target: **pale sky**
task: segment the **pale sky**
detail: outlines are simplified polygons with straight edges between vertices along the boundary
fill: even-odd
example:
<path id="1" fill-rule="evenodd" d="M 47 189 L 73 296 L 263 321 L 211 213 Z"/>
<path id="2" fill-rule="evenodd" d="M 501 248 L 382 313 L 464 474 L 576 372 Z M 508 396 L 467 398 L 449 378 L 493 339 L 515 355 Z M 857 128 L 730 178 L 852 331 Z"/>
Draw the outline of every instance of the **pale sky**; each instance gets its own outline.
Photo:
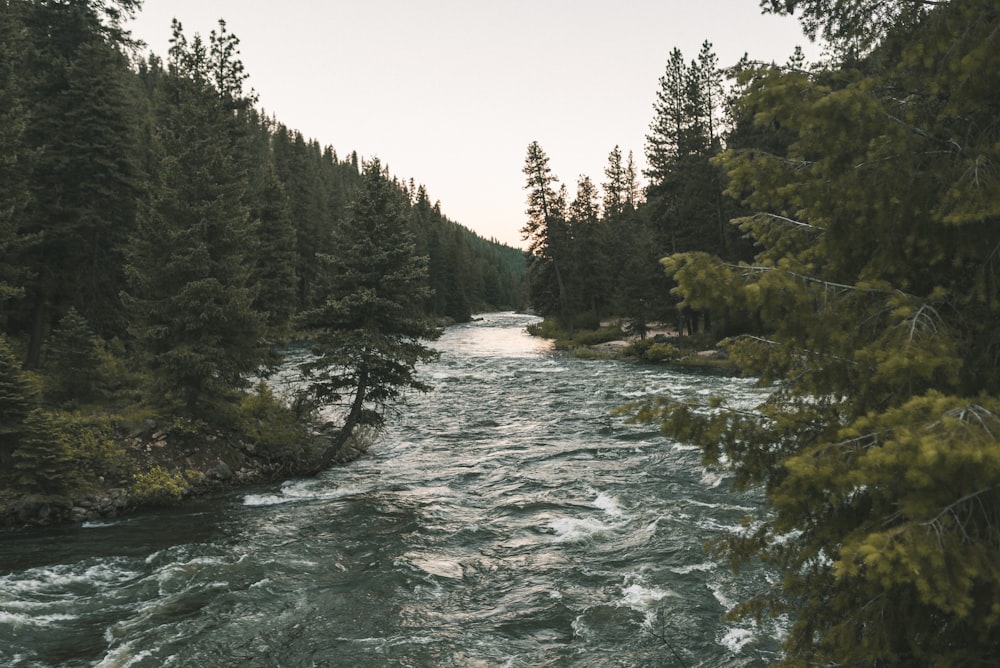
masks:
<path id="1" fill-rule="evenodd" d="M 240 40 L 243 61 L 262 109 L 324 146 L 332 146 L 343 159 L 354 149 L 363 157 L 377 156 L 397 177 L 425 185 L 432 200 L 440 200 L 444 215 L 484 236 L 520 247 L 525 205 L 523 165 L 528 144 L 536 139 L 549 157 L 552 170 L 573 196 L 581 173 L 601 186 L 609 152 L 618 144 L 624 156 L 633 151 L 640 170 L 644 165 L 645 136 L 653 117 L 653 101 L 671 49 L 678 47 L 688 61 L 696 57 L 703 40 L 711 41 L 721 66 L 733 65 L 746 52 L 754 59 L 784 63 L 799 44 L 813 60 L 820 50 L 808 42 L 795 19 L 761 14 L 756 0 L 238 0 L 147 0 L 130 30 L 160 56 L 166 56 L 172 17 L 180 20 L 189 39 L 198 32 L 206 39 L 221 17 Z"/>

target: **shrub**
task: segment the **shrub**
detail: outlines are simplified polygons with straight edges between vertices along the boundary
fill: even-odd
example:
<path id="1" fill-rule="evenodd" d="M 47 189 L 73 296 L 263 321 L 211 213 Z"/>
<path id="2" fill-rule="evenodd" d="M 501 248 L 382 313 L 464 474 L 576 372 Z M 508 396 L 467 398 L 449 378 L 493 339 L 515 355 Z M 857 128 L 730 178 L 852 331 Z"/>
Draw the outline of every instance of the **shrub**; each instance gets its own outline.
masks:
<path id="1" fill-rule="evenodd" d="M 670 344 L 660 343 L 654 343 L 645 350 L 644 354 L 644 358 L 651 362 L 662 362 L 675 360 L 679 358 L 682 354 L 676 347 Z"/>
<path id="2" fill-rule="evenodd" d="M 175 500 L 184 496 L 190 489 L 190 485 L 184 475 L 179 472 L 170 472 L 159 466 L 155 466 L 150 469 L 133 475 L 131 490 L 141 503 L 161 503 Z"/>
<path id="3" fill-rule="evenodd" d="M 283 403 L 265 383 L 260 382 L 255 393 L 245 395 L 240 404 L 240 420 L 239 431 L 245 439 L 252 442 L 261 452 L 280 459 L 295 458 L 301 455 L 308 440 L 308 434 L 301 418 L 293 408 Z"/>
<path id="4" fill-rule="evenodd" d="M 103 481 L 112 484 L 123 484 L 128 481 L 135 470 L 135 465 L 132 460 L 122 432 L 111 419 L 104 417 L 85 417 L 77 415 L 64 419 L 64 429 L 67 435 L 74 466 L 84 485 L 94 485 Z"/>

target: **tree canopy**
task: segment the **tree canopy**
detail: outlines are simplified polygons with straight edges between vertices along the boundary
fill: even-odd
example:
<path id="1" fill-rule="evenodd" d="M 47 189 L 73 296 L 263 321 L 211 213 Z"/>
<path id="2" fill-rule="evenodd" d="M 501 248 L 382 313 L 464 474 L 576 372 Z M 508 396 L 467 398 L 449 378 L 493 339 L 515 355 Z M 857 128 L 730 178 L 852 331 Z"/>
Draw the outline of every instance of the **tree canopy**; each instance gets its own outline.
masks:
<path id="1" fill-rule="evenodd" d="M 729 463 L 741 485 L 763 485 L 768 508 L 747 533 L 723 544 L 735 562 L 759 558 L 778 566 L 784 575 L 771 591 L 738 607 L 737 614 L 789 614 L 793 623 L 786 641 L 786 665 L 986 665 L 1000 653 L 1000 430 L 1000 349 L 995 333 L 1000 322 L 999 181 L 996 171 L 1000 106 L 1000 15 L 991 1 L 955 0 L 945 3 L 875 3 L 890 11 L 920 11 L 919 19 L 899 22 L 858 62 L 806 70 L 766 67 L 744 72 L 745 91 L 737 102 L 738 114 L 754 119 L 757 129 L 718 157 L 729 179 L 728 190 L 751 211 L 733 222 L 758 246 L 753 262 L 734 262 L 706 253 L 674 254 L 663 261 L 686 307 L 754 313 L 760 327 L 728 341 L 728 352 L 745 372 L 760 376 L 771 395 L 757 410 L 653 402 L 640 411 L 643 417 L 662 421 L 665 433 L 702 443 L 708 464 Z M 806 20 L 831 21 L 841 31 L 866 3 L 807 3 Z"/>

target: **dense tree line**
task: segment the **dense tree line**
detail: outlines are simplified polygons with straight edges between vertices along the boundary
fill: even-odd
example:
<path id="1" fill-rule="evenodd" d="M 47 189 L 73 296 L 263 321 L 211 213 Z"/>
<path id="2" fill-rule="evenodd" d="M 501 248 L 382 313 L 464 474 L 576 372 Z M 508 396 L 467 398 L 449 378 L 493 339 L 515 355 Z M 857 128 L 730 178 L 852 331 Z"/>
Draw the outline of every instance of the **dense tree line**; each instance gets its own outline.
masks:
<path id="1" fill-rule="evenodd" d="M 800 14 L 808 33 L 829 39 L 828 61 L 811 67 L 797 54 L 785 65 L 740 63 L 725 110 L 720 142 L 693 102 L 716 90 L 702 54 L 687 67 L 676 52 L 670 58 L 651 130 L 647 198 L 637 213 L 663 260 L 677 305 L 726 322 L 730 338 L 721 342 L 740 369 L 760 377 L 768 398 L 754 409 L 713 400 L 703 406 L 664 398 L 635 407 L 639 417 L 660 423 L 666 435 L 703 445 L 706 465 L 731 468 L 737 485 L 763 488 L 767 503 L 742 534 L 727 536 L 716 546 L 736 565 L 760 559 L 781 571 L 769 590 L 735 608 L 736 616 L 788 616 L 783 665 L 948 666 L 991 665 L 1000 653 L 1000 282 L 1000 12 L 994 0 L 887 2 L 868 0 L 763 1 L 765 11 Z M 546 266 L 559 267 L 572 306 L 575 269 L 560 245 L 568 228 L 556 207 L 534 258 Z"/>
<path id="2" fill-rule="evenodd" d="M 469 319 L 473 310 L 523 306 L 521 251 L 479 237 L 443 215 L 424 187 L 396 178 L 378 161 L 340 155 L 260 112 L 239 56 L 239 40 L 221 23 L 207 38 L 187 35 L 176 21 L 168 55 L 143 57 L 121 25 L 139 8 L 135 0 L 3 0 L 0 4 L 0 467 L 7 483 L 29 490 L 56 492 L 85 455 L 69 433 L 82 422 L 91 427 L 109 417 L 120 422 L 182 422 L 192 431 L 227 431 L 245 437 L 260 420 L 248 413 L 283 410 L 265 387 L 251 388 L 280 362 L 279 350 L 293 338 L 315 340 L 320 354 L 349 355 L 334 344 L 344 329 L 379 338 L 353 358 L 364 380 L 353 384 L 368 414 L 407 386 L 421 387 L 411 375 L 413 364 L 427 356 L 414 340 L 434 333 L 413 323 Z M 350 299 L 374 300 L 388 315 L 375 325 L 333 313 Z M 346 280 L 345 270 L 368 261 L 367 278 Z M 344 393 L 328 374 L 323 399 Z M 374 252 L 379 248 L 393 259 L 380 264 Z"/>
<path id="3" fill-rule="evenodd" d="M 752 257 L 752 245 L 727 222 L 741 211 L 738 204 L 724 195 L 726 184 L 723 171 L 715 161 L 724 146 L 739 142 L 742 128 L 728 113 L 725 77 L 710 43 L 705 42 L 696 57 L 688 62 L 678 49 L 673 49 L 659 87 L 646 146 L 646 186 L 641 188 L 632 153 L 625 160 L 618 145 L 610 152 L 600 190 L 588 176 L 579 177 L 573 197 L 551 171 L 546 153 L 536 141 L 529 145 L 524 168 L 528 195 L 527 222 L 521 231 L 528 242 L 528 260 L 532 304 L 538 313 L 557 319 L 571 337 L 577 325 L 593 327 L 606 318 L 622 319 L 629 331 L 642 335 L 651 321 L 665 321 L 694 329 L 696 313 L 679 311 L 659 261 L 665 254 L 701 250 L 734 262 Z M 714 324 L 720 333 L 729 325 L 725 318 Z"/>

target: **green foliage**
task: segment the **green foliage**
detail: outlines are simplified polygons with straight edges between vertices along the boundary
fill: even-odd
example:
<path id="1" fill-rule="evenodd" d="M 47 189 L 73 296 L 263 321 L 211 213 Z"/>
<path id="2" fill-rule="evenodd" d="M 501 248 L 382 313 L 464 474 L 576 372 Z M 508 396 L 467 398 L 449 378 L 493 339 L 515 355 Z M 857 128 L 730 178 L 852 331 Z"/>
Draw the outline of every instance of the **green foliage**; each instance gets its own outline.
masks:
<path id="1" fill-rule="evenodd" d="M 871 52 L 891 30 L 911 27 L 924 16 L 930 7 L 940 3 L 919 1 L 886 2 L 882 0 L 761 0 L 760 4 L 765 12 L 789 15 L 797 12 L 806 34 L 812 39 L 821 36 L 833 45 L 836 50 L 842 57 L 853 61 Z"/>
<path id="2" fill-rule="evenodd" d="M 437 353 L 421 341 L 436 338 L 440 333 L 423 314 L 420 306 L 429 295 L 427 284 L 427 258 L 417 255 L 399 194 L 383 176 L 380 163 L 376 159 L 365 165 L 361 186 L 349 218 L 337 231 L 338 259 L 330 258 L 326 303 L 302 315 L 302 325 L 316 333 L 313 348 L 314 358 L 301 367 L 309 380 L 309 393 L 330 407 L 341 406 L 347 414 L 337 439 L 321 459 L 321 465 L 329 464 L 357 425 L 381 425 L 386 405 L 408 389 L 424 391 L 429 387 L 416 377 L 416 364 L 436 358 Z"/>
<path id="3" fill-rule="evenodd" d="M 139 228 L 128 249 L 130 332 L 136 337 L 152 372 L 154 397 L 169 410 L 181 411 L 192 418 L 211 418 L 223 424 L 233 418 L 234 390 L 247 386 L 247 377 L 258 369 L 266 357 L 262 343 L 263 317 L 253 309 L 252 250 L 255 227 L 249 216 L 247 167 L 238 142 L 246 124 L 232 111 L 247 102 L 240 97 L 241 75 L 231 81 L 224 73 L 241 69 L 231 43 L 214 39 L 207 50 L 197 38 L 189 45 L 176 25 L 168 72 L 163 80 L 164 96 L 158 100 L 159 128 L 152 157 L 156 176 L 148 205 L 141 212 Z"/>
<path id="4" fill-rule="evenodd" d="M 566 213 L 567 199 L 564 186 L 556 190 L 557 179 L 552 173 L 547 156 L 537 141 L 528 146 L 525 164 L 522 170 L 526 177 L 527 203 L 527 220 L 521 231 L 523 239 L 528 243 L 526 254 L 532 307 L 542 316 L 557 315 L 572 328 L 573 313 L 565 270 L 572 262 L 572 234 Z"/>
<path id="5" fill-rule="evenodd" d="M 77 415 L 63 417 L 61 427 L 65 434 L 77 479 L 78 486 L 84 489 L 108 486 L 119 486 L 128 482 L 136 467 L 122 429 L 108 417 L 88 417 Z"/>
<path id="6" fill-rule="evenodd" d="M 17 217 L 18 234 L 23 244 L 16 257 L 23 270 L 26 299 L 18 304 L 16 319 L 25 322 L 29 341 L 26 363 L 33 368 L 40 364 L 42 344 L 50 326 L 71 305 L 99 331 L 108 335 L 123 334 L 124 325 L 119 293 L 123 287 L 121 248 L 133 227 L 137 197 L 135 150 L 137 118 L 121 33 L 104 25 L 98 3 L 14 2 L 22 7 L 22 35 L 27 41 L 20 77 L 25 123 L 20 148 L 31 156 L 26 180 L 29 200 Z"/>
<path id="7" fill-rule="evenodd" d="M 26 3 L 6 3 L 0 15 L 0 185 L 0 279 L 0 308 L 10 299 L 23 296 L 24 269 L 11 259 L 24 241 L 19 229 L 24 210 L 30 201 L 28 177 L 34 153 L 24 143 L 23 138 L 27 125 L 25 117 L 25 77 L 23 65 L 27 52 L 25 34 L 21 29 Z"/>
<path id="8" fill-rule="evenodd" d="M 102 361 L 99 348 L 99 342 L 85 320 L 72 306 L 54 331 L 47 347 L 45 377 L 45 395 L 48 400 L 58 404 L 69 403 L 86 403 L 95 399 L 101 384 L 100 372 Z"/>
<path id="9" fill-rule="evenodd" d="M 305 454 L 305 450 L 311 439 L 306 424 L 296 412 L 282 402 L 265 383 L 261 381 L 255 393 L 245 395 L 240 406 L 241 419 L 239 433 L 253 445 L 256 454 L 282 460 L 300 460 Z"/>
<path id="10" fill-rule="evenodd" d="M 183 473 L 169 471 L 159 466 L 154 466 L 148 470 L 134 474 L 132 480 L 130 490 L 140 503 L 149 504 L 160 504 L 175 501 L 190 492 L 191 485 Z"/>
<path id="11" fill-rule="evenodd" d="M 755 118 L 759 132 L 748 132 L 719 159 L 729 174 L 729 191 L 757 212 L 734 221 L 759 244 L 754 263 L 732 263 L 698 253 L 677 254 L 665 261 L 683 306 L 720 312 L 738 310 L 756 317 L 760 334 L 734 337 L 726 345 L 732 359 L 773 391 L 755 410 L 654 401 L 637 408 L 637 417 L 661 423 L 666 434 L 702 445 L 707 465 L 731 465 L 738 485 L 761 485 L 768 495 L 768 511 L 742 535 L 723 538 L 720 545 L 736 566 L 757 558 L 779 567 L 784 575 L 772 590 L 737 607 L 736 615 L 788 614 L 793 622 L 786 641 L 785 665 L 973 665 L 990 663 L 1000 652 L 1000 486 L 1000 368 L 996 332 L 1000 325 L 997 174 L 980 167 L 997 161 L 998 13 L 985 0 L 956 0 L 934 6 L 919 23 L 901 22 L 858 67 L 808 72 L 765 68 L 749 76 L 736 116 Z M 864 3 L 834 3 L 801 3 L 815 8 Z"/>
<path id="12" fill-rule="evenodd" d="M 78 474 L 72 465 L 73 461 L 70 443 L 67 435 L 53 415 L 37 408 L 29 412 L 23 423 L 23 431 L 13 455 L 13 465 L 19 486 L 26 491 L 44 494 L 63 494 L 68 492 L 78 478 Z"/>
<path id="13" fill-rule="evenodd" d="M 655 343 L 645 350 L 644 356 L 648 361 L 655 362 L 663 362 L 676 360 L 681 356 L 681 352 L 674 346 L 670 344 L 660 343 Z"/>
<path id="14" fill-rule="evenodd" d="M 574 341 L 577 345 L 584 346 L 590 346 L 622 339 L 624 334 L 620 326 L 616 325 L 609 325 L 593 330 L 580 330 L 575 333 Z"/>
<path id="15" fill-rule="evenodd" d="M 529 334 L 537 337 L 551 339 L 557 339 L 564 338 L 566 334 L 566 327 L 556 318 L 547 318 L 539 322 L 530 324 L 526 328 Z"/>
<path id="16" fill-rule="evenodd" d="M 34 404 L 30 386 L 5 338 L 0 334 L 0 464 L 5 472 L 11 469 L 13 453 L 20 443 L 23 433 L 25 419 Z"/>

